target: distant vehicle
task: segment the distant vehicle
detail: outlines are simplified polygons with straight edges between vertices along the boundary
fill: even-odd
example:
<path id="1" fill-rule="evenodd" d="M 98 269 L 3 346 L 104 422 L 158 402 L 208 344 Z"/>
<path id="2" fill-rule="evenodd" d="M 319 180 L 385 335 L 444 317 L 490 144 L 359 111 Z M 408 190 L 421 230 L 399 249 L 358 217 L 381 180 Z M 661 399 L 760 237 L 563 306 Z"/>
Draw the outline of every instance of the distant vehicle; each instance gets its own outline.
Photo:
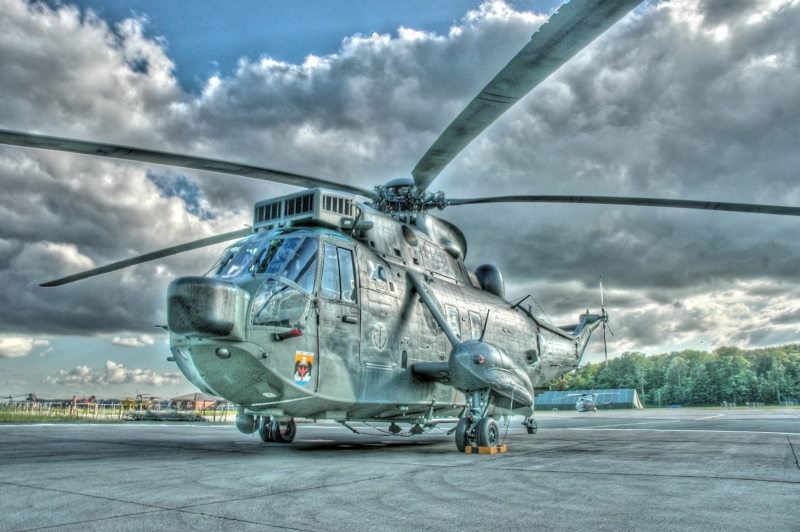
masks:
<path id="1" fill-rule="evenodd" d="M 681 405 L 676 403 L 674 403 L 669 406 L 671 408 L 681 408 Z"/>

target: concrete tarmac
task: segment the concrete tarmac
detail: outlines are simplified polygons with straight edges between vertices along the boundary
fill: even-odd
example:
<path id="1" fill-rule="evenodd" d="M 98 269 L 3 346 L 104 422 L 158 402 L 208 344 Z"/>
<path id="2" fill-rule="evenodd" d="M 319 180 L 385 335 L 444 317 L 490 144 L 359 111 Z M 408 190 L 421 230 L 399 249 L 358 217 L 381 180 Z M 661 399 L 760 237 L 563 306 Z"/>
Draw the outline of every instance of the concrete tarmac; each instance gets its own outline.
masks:
<path id="1" fill-rule="evenodd" d="M 506 436 L 507 454 L 471 455 L 457 453 L 452 437 L 439 429 L 412 438 L 392 437 L 356 423 L 355 428 L 368 434 L 357 435 L 336 424 L 299 424 L 297 440 L 291 445 L 263 444 L 257 436 L 242 435 L 230 424 L 0 424 L 0 531 L 62 530 L 67 531 L 209 530 L 263 531 L 486 530 L 607 530 L 800 531 L 800 408 L 787 409 L 675 409 L 589 413 L 563 412 L 538 414 L 539 434 L 530 437 L 515 419 Z"/>

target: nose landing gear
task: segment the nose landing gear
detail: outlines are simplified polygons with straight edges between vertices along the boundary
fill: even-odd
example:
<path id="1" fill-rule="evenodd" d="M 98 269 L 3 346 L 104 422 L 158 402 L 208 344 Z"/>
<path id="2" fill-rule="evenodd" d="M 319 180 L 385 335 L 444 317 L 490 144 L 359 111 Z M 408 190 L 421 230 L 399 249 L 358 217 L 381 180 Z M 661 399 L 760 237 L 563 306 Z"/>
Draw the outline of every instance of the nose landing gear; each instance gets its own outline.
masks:
<path id="1" fill-rule="evenodd" d="M 455 439 L 458 452 L 464 452 L 467 447 L 498 447 L 500 433 L 497 423 L 493 418 L 486 416 L 490 401 L 489 389 L 471 391 L 471 399 L 470 412 L 462 417 L 455 430 Z"/>

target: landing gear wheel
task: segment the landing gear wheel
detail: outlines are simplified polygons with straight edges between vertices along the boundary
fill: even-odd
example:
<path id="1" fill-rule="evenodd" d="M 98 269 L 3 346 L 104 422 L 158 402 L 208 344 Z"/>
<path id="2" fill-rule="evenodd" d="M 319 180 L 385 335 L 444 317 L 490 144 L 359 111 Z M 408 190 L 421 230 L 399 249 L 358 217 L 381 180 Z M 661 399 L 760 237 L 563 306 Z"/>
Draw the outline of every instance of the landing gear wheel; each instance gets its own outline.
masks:
<path id="1" fill-rule="evenodd" d="M 534 420 L 530 420 L 530 421 L 526 423 L 526 428 L 527 432 L 529 435 L 533 435 L 537 433 L 538 429 L 538 425 L 536 421 Z"/>
<path id="2" fill-rule="evenodd" d="M 259 436 L 260 436 L 263 442 L 269 443 L 275 441 L 272 436 L 271 427 L 271 417 L 265 416 L 260 418 L 258 429 Z"/>
<path id="3" fill-rule="evenodd" d="M 493 418 L 487 417 L 483 417 L 479 422 L 476 428 L 476 437 L 478 446 L 483 447 L 497 447 L 499 442 L 499 430 L 496 422 Z"/>
<path id="4" fill-rule="evenodd" d="M 282 424 L 276 420 L 270 424 L 273 441 L 280 443 L 290 443 L 294 440 L 296 433 L 296 421 L 292 418 L 288 423 Z"/>
<path id="5" fill-rule="evenodd" d="M 467 446 L 469 446 L 469 441 L 468 432 L 471 422 L 469 418 L 463 416 L 457 425 L 455 432 L 455 441 L 457 448 L 459 452 L 464 452 Z"/>

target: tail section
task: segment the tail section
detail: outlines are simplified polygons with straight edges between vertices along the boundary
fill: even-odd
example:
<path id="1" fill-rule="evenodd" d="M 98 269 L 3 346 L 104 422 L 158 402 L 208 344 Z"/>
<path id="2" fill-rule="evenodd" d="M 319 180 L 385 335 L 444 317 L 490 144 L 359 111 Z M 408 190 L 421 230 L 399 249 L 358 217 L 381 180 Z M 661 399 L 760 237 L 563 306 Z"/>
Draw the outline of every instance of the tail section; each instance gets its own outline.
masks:
<path id="1" fill-rule="evenodd" d="M 607 323 L 609 317 L 607 312 L 603 309 L 602 314 L 597 314 L 589 313 L 588 308 L 586 313 L 580 315 L 580 322 L 572 334 L 577 337 L 576 353 L 579 365 L 582 358 L 589 340 L 593 331 L 603 324 Z"/>

